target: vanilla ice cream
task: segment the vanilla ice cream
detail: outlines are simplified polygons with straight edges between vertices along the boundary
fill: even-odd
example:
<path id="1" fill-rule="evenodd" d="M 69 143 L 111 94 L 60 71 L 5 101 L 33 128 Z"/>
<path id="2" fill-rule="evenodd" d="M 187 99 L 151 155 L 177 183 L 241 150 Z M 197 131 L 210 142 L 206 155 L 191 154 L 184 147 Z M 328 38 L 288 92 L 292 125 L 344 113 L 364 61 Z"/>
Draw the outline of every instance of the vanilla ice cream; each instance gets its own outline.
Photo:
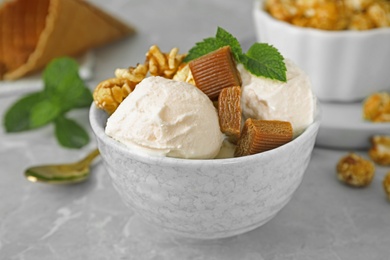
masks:
<path id="1" fill-rule="evenodd" d="M 138 84 L 134 91 L 124 100 L 109 118 L 105 130 L 106 134 L 129 147 L 138 151 L 144 151 L 150 154 L 180 158 L 205 159 L 214 158 L 220 150 L 223 140 L 223 135 L 220 130 L 217 112 L 210 99 L 200 90 L 191 84 L 158 77 L 148 77 Z"/>
<path id="2" fill-rule="evenodd" d="M 238 65 L 238 69 L 241 74 L 242 82 L 242 93 L 241 104 L 244 118 L 248 118 L 268 120 L 276 120 L 287 121 L 291 123 L 294 131 L 294 137 L 303 132 L 306 127 L 313 122 L 315 105 L 315 98 L 312 92 L 311 83 L 307 75 L 293 63 L 289 60 L 285 60 L 287 71 L 287 82 L 283 82 L 253 75 L 246 70 L 242 65 Z"/>

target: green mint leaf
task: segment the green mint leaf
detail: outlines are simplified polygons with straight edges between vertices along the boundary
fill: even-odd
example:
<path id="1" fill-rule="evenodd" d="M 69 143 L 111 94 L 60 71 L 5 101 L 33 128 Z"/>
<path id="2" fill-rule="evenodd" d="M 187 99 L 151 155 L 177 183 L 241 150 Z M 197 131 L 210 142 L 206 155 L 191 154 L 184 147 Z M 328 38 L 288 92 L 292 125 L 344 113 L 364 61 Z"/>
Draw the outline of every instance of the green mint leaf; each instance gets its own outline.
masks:
<path id="1" fill-rule="evenodd" d="M 265 43 L 257 43 L 253 44 L 246 54 L 244 54 L 238 40 L 231 34 L 222 28 L 218 27 L 215 38 L 207 38 L 201 42 L 197 43 L 189 52 L 183 62 L 187 62 L 200 57 L 225 46 L 230 46 L 233 55 L 237 63 L 242 63 L 247 70 L 256 76 L 260 76 L 285 82 L 287 81 L 286 72 L 287 70 L 285 65 L 283 56 L 279 53 L 277 49 L 272 46 Z"/>
<path id="2" fill-rule="evenodd" d="M 239 57 L 242 53 L 242 49 L 240 44 L 238 40 L 231 34 L 222 28 L 220 27 L 218 27 L 216 35 L 216 39 L 219 46 L 219 48 L 226 46 L 230 46 L 231 48 L 232 53 L 235 59 L 238 61 Z"/>
<path id="3" fill-rule="evenodd" d="M 48 99 L 46 99 L 36 104 L 31 108 L 30 121 L 31 126 L 34 128 L 40 127 L 45 125 L 51 122 L 59 116 L 61 112 L 61 109 L 59 104 Z"/>
<path id="4" fill-rule="evenodd" d="M 90 107 L 91 103 L 93 102 L 93 98 L 91 90 L 86 87 L 84 89 L 83 87 L 83 92 L 81 96 L 76 100 L 75 101 L 75 108 L 81 108 Z"/>
<path id="5" fill-rule="evenodd" d="M 56 136 L 60 144 L 66 147 L 75 148 L 80 148 L 89 142 L 89 137 L 87 132 L 75 122 L 64 117 L 65 113 L 74 108 L 89 107 L 93 100 L 91 91 L 84 83 L 78 73 L 78 65 L 76 61 L 67 57 L 55 59 L 47 65 L 43 73 L 43 78 L 45 86 L 43 91 L 30 94 L 23 97 L 14 103 L 6 112 L 3 119 L 3 123 L 7 132 L 18 132 L 32 129 L 40 127 L 52 122 L 55 122 Z"/>
<path id="6" fill-rule="evenodd" d="M 214 51 L 221 47 L 220 46 L 215 38 L 207 38 L 200 42 L 196 43 L 196 45 L 192 48 L 189 51 L 184 60 L 184 62 L 188 62 L 202 56 Z"/>
<path id="7" fill-rule="evenodd" d="M 45 85 L 45 89 L 49 94 L 53 93 L 64 92 L 67 88 L 59 89 L 58 86 L 63 80 L 67 80 L 68 76 L 75 77 L 78 75 L 78 65 L 76 61 L 71 58 L 65 57 L 60 58 L 56 58 L 51 61 L 46 67 L 43 73 L 43 78 Z"/>
<path id="8" fill-rule="evenodd" d="M 87 132 L 77 123 L 73 120 L 67 118 L 61 115 L 55 121 L 55 134 L 58 141 L 62 146 L 69 148 L 80 148 L 86 145 L 89 141 L 89 136 Z"/>
<path id="9" fill-rule="evenodd" d="M 35 105 L 41 102 L 46 98 L 43 92 L 35 92 L 24 96 L 18 100 L 10 107 L 9 107 L 4 116 L 3 120 L 3 124 L 5 128 L 6 132 L 19 132 L 29 130 L 35 128 L 30 122 L 31 110 Z"/>
<path id="10" fill-rule="evenodd" d="M 185 57 L 184 62 L 188 62 L 195 59 L 214 51 L 225 46 L 230 46 L 234 57 L 237 59 L 240 54 L 242 54 L 242 50 L 239 41 L 235 37 L 225 30 L 219 27 L 218 27 L 216 35 L 214 38 L 210 37 L 205 39 L 201 42 L 196 43 L 195 47 L 189 50 L 188 55 Z"/>
<path id="11" fill-rule="evenodd" d="M 88 96 L 88 100 L 82 100 L 86 97 L 86 92 L 85 88 L 87 88 L 78 73 L 78 64 L 74 59 L 65 57 L 55 59 L 49 63 L 45 69 L 43 74 L 43 78 L 45 85 L 45 91 L 47 95 L 50 99 L 56 100 L 61 106 L 61 111 L 65 112 L 85 102 L 92 103 L 92 96 Z"/>
<path id="12" fill-rule="evenodd" d="M 250 48 L 246 54 L 240 56 L 240 61 L 248 71 L 257 76 L 261 76 L 272 79 L 278 80 L 283 82 L 287 82 L 286 71 L 287 71 L 283 56 L 279 53 L 277 49 L 270 45 L 265 43 L 254 43 Z"/>

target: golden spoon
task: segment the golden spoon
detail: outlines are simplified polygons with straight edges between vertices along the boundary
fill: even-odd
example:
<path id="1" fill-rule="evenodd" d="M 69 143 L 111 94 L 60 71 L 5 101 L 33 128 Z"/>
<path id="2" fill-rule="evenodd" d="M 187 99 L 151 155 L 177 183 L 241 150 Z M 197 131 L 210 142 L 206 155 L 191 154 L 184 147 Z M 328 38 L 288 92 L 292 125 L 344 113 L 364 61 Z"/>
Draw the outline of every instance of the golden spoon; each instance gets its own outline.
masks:
<path id="1" fill-rule="evenodd" d="M 36 166 L 29 168 L 25 171 L 25 176 L 29 181 L 36 182 L 42 182 L 54 184 L 67 184 L 80 182 L 85 180 L 89 177 L 90 173 L 90 165 L 93 160 L 100 154 L 98 149 L 96 149 L 90 153 L 83 159 L 77 162 L 69 164 L 45 165 L 40 166 Z"/>

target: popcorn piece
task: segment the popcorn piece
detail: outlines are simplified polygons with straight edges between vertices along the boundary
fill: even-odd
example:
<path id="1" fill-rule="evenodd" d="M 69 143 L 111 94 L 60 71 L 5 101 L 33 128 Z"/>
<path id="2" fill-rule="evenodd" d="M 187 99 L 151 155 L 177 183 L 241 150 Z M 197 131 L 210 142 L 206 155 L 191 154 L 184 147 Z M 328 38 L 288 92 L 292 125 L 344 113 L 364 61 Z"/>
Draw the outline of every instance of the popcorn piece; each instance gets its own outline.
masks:
<path id="1" fill-rule="evenodd" d="M 388 172 L 384 178 L 383 181 L 383 187 L 388 199 L 390 200 L 390 172 Z"/>
<path id="2" fill-rule="evenodd" d="M 276 148 L 292 140 L 293 134 L 293 130 L 290 122 L 273 120 L 257 120 L 249 118 L 245 122 L 242 132 L 235 151 L 235 155 L 236 157 L 254 154 L 262 152 Z"/>
<path id="3" fill-rule="evenodd" d="M 375 122 L 390 122 L 390 93 L 384 92 L 377 92 L 367 97 L 363 103 L 363 118 L 370 121 Z"/>
<path id="4" fill-rule="evenodd" d="M 385 0 L 344 0 L 340 1 L 328 0 L 266 0 L 264 9 L 277 19 L 288 22 L 295 25 L 305 27 L 309 27 L 326 30 L 344 30 L 348 29 L 355 30 L 365 30 L 380 27 L 390 27 L 390 2 Z"/>
<path id="5" fill-rule="evenodd" d="M 117 69 L 115 72 L 116 78 L 107 79 L 99 83 L 95 89 L 93 95 L 94 101 L 97 107 L 104 110 L 109 114 L 112 114 L 123 100 L 134 90 L 135 86 L 145 78 L 148 71 L 147 65 L 140 64 L 136 67 L 131 67 L 127 69 Z"/>
<path id="6" fill-rule="evenodd" d="M 219 121 L 221 132 L 226 134 L 229 138 L 229 141 L 236 144 L 240 136 L 241 126 L 241 104 L 240 106 L 241 98 L 241 88 L 238 86 L 233 86 L 235 87 L 224 88 L 221 92 L 218 99 L 218 109 Z"/>
<path id="7" fill-rule="evenodd" d="M 357 12 L 362 12 L 365 10 L 372 4 L 378 0 L 344 0 L 346 8 L 347 8 L 352 11 Z"/>
<path id="8" fill-rule="evenodd" d="M 346 19 L 346 13 L 343 4 L 339 1 L 317 0 L 310 1 L 302 0 L 266 0 L 265 8 L 271 15 L 280 20 L 286 21 L 298 26 L 309 27 L 327 30 L 341 30 L 345 28 L 347 20 Z"/>
<path id="9" fill-rule="evenodd" d="M 368 152 L 371 159 L 377 164 L 387 166 L 385 165 L 390 165 L 390 136 L 375 136 L 371 138 L 371 143 L 372 145 Z"/>
<path id="10" fill-rule="evenodd" d="M 349 153 L 349 154 L 341 158 L 338 163 L 336 168 L 337 172 L 337 178 L 342 182 L 348 185 L 358 187 L 363 187 L 368 185 L 372 182 L 375 172 L 375 167 L 373 163 L 369 160 L 367 160 L 355 153 Z"/>
<path id="11" fill-rule="evenodd" d="M 372 4 L 372 5 L 367 8 L 367 16 L 372 20 L 375 25 L 375 27 L 389 27 L 390 25 L 390 2 L 384 2 L 380 1 L 382 2 L 377 2 Z"/>
<path id="12" fill-rule="evenodd" d="M 374 28 L 375 26 L 374 22 L 372 21 L 370 17 L 363 13 L 359 14 L 358 14 L 352 17 L 350 23 L 348 27 L 348 29 L 353 30 L 366 30 Z"/>
<path id="13" fill-rule="evenodd" d="M 232 55 L 230 47 L 226 46 L 219 49 L 215 51 L 200 57 L 190 62 L 189 64 L 196 86 L 204 92 L 212 100 L 217 99 L 219 94 L 223 88 L 241 85 L 241 79 L 236 67 L 236 65 Z"/>
<path id="14" fill-rule="evenodd" d="M 174 48 L 168 53 L 162 53 L 157 45 L 152 45 L 146 55 L 146 61 L 149 66 L 150 74 L 153 76 L 160 76 L 171 79 L 177 71 L 185 56 L 184 54 L 178 54 L 178 48 Z"/>
<path id="15" fill-rule="evenodd" d="M 338 1 L 329 1 L 321 2 L 317 1 L 318 3 L 311 9 L 312 15 L 307 15 L 308 21 L 307 27 L 316 28 L 326 30 L 341 30 L 345 28 L 346 22 L 345 13 L 342 4 Z"/>
<path id="16" fill-rule="evenodd" d="M 271 0 L 267 0 L 265 3 L 265 9 L 272 15 L 277 19 L 289 22 L 295 17 L 297 17 L 299 12 L 300 12 L 298 5 L 296 5 L 292 2 L 291 1 Z"/>

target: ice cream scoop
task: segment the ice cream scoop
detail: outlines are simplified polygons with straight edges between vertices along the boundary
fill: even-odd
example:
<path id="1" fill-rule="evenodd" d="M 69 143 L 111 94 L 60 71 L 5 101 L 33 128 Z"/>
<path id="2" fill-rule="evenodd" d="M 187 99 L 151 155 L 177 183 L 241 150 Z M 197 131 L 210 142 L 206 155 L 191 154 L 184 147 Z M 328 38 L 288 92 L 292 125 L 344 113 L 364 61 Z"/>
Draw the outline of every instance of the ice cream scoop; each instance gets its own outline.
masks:
<path id="1" fill-rule="evenodd" d="M 243 112 L 244 118 L 248 118 L 268 120 L 276 120 L 287 121 L 291 123 L 293 128 L 294 137 L 301 133 L 313 122 L 314 112 L 316 104 L 315 97 L 312 92 L 310 79 L 299 67 L 289 60 L 285 60 L 287 71 L 287 83 L 253 75 L 246 70 L 242 65 L 238 65 L 242 80 L 242 90 L 241 105 Z"/>
<path id="2" fill-rule="evenodd" d="M 132 149 L 150 154 L 171 157 L 193 159 L 205 159 L 214 158 L 220 150 L 223 140 L 223 135 L 220 130 L 217 112 L 208 96 L 191 84 L 158 77 L 147 77 L 137 85 L 135 89 L 119 106 L 109 118 L 105 130 L 106 134 Z"/>

